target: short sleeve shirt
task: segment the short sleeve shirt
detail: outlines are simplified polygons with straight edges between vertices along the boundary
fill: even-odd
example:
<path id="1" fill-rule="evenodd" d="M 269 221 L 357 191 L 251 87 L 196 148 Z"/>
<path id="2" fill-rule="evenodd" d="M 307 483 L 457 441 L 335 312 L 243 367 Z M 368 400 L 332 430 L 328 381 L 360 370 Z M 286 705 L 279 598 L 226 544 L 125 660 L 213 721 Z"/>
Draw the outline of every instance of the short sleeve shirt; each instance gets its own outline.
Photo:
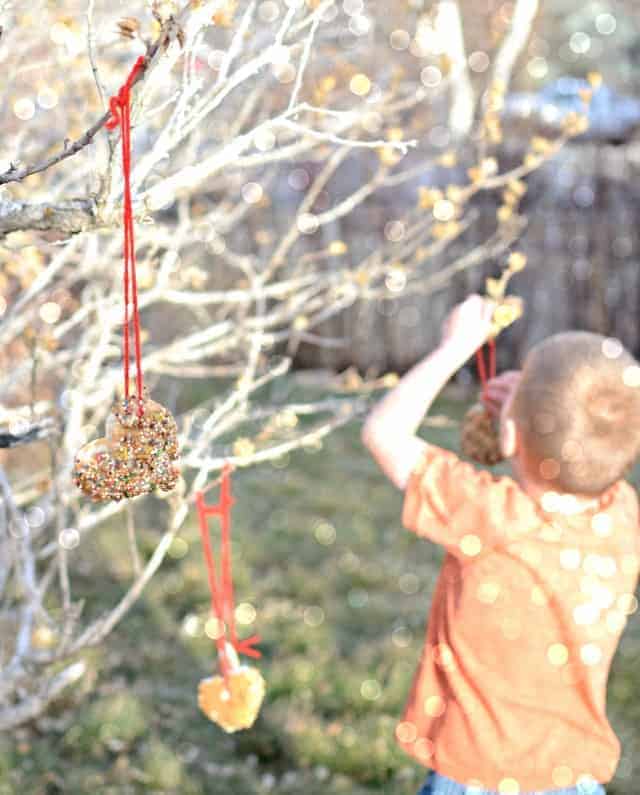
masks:
<path id="1" fill-rule="evenodd" d="M 447 551 L 433 597 L 424 648 L 403 719 L 395 731 L 399 744 L 418 761 L 459 782 L 496 791 L 520 792 L 571 787 L 590 780 L 606 783 L 613 777 L 620 757 L 620 744 L 606 716 L 606 683 L 611 662 L 627 620 L 637 605 L 634 594 L 640 569 L 637 494 L 631 485 L 621 479 L 601 496 L 597 506 L 576 513 L 565 499 L 544 511 L 511 477 L 497 477 L 460 460 L 454 453 L 428 444 L 406 484 L 401 523 L 408 529 L 445 547 Z"/>

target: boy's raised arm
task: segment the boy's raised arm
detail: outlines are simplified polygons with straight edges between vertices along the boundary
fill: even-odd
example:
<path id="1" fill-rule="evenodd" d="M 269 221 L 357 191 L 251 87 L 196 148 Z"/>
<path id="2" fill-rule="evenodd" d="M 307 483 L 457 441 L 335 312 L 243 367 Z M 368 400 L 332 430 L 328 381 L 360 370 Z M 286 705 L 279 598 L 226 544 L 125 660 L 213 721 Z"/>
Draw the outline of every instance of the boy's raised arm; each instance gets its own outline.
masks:
<path id="1" fill-rule="evenodd" d="M 404 490 L 410 475 L 427 444 L 416 433 L 424 416 L 441 390 L 451 377 L 487 339 L 491 330 L 491 322 L 496 304 L 478 295 L 473 295 L 454 308 L 445 321 L 442 340 L 438 348 L 408 371 L 399 382 L 372 410 L 365 420 L 361 435 L 362 440 L 386 475 L 399 489 Z"/>

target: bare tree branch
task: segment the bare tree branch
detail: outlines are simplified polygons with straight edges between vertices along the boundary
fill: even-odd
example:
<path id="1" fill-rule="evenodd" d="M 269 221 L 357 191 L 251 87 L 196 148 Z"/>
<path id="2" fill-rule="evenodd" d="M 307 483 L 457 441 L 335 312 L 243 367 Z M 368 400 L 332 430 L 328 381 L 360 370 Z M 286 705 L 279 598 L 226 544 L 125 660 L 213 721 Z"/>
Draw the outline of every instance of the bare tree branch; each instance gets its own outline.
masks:
<path id="1" fill-rule="evenodd" d="M 423 122 L 447 124 L 462 138 L 471 130 L 473 107 L 459 9 L 455 0 L 440 0 L 437 21 L 450 49 L 451 71 L 434 91 L 421 84 L 419 59 L 407 60 L 398 80 L 393 64 L 379 62 L 380 42 L 356 36 L 350 56 L 361 75 L 354 84 L 335 77 L 339 35 L 349 25 L 346 10 L 332 0 L 278 4 L 281 12 L 271 23 L 259 17 L 260 4 L 249 0 L 236 20 L 209 30 L 223 0 L 184 2 L 175 18 L 156 18 L 162 32 L 147 53 L 148 67 L 132 101 L 134 155 L 133 190 L 143 343 L 143 369 L 150 387 L 182 407 L 178 420 L 183 479 L 165 501 L 158 542 L 148 558 L 138 553 L 133 502 L 93 504 L 79 496 L 70 477 L 79 447 L 99 437 L 122 386 L 122 238 L 118 228 L 122 198 L 119 147 L 98 147 L 91 157 L 69 158 L 87 148 L 109 117 L 106 113 L 64 150 L 28 166 L 18 164 L 0 175 L 0 239 L 3 261 L 0 301 L 0 448 L 4 448 L 0 490 L 0 728 L 11 728 L 40 715 L 57 695 L 86 672 L 85 649 L 106 641 L 155 575 L 188 518 L 196 491 L 206 488 L 226 460 L 248 468 L 321 443 L 330 432 L 364 413 L 371 382 L 360 378 L 358 388 L 302 400 L 278 390 L 292 375 L 293 355 L 302 343 L 332 350 L 349 343 L 344 333 L 323 326 L 344 312 L 380 299 L 431 295 L 448 287 L 454 275 L 505 256 L 525 227 L 518 208 L 528 174 L 548 161 L 583 122 L 575 117 L 557 141 L 541 142 L 508 170 L 496 150 L 468 170 L 470 153 L 459 138 L 456 176 L 441 177 L 453 159 L 430 144 Z M 36 151 L 66 136 L 70 118 L 81 131 L 87 102 L 96 102 L 94 80 L 115 86 L 122 82 L 123 59 L 113 57 L 114 38 L 94 36 L 118 12 L 107 5 L 94 25 L 94 2 L 89 0 L 80 38 L 88 59 L 60 116 L 38 114 L 9 133 L 15 152 Z M 82 611 L 87 579 L 78 576 L 76 547 L 107 522 L 120 524 L 131 564 L 129 581 L 99 617 Z M 488 230 L 479 233 L 477 198 L 491 190 L 504 201 Z M 10 55 L 2 63 L 7 80 L 31 91 L 33 74 Z M 511 62 L 528 22 L 518 2 L 514 23 L 521 37 L 504 44 L 503 63 Z M 27 33 L 45 53 L 52 43 L 35 28 Z M 13 466 L 28 443 L 29 470 Z M 450 101 L 438 119 L 434 95 Z M 419 22 L 419 12 L 408 11 L 402 27 Z M 203 379 L 196 397 L 190 378 Z M 389 31 L 374 32 L 388 47 Z"/>
<path id="2" fill-rule="evenodd" d="M 79 661 L 69 665 L 50 679 L 44 681 L 35 694 L 28 697 L 16 706 L 0 710 L 0 731 L 9 731 L 43 714 L 51 703 L 64 691 L 72 685 L 77 683 L 86 673 L 87 667 L 85 661 Z"/>
<path id="3" fill-rule="evenodd" d="M 64 235 L 72 235 L 95 227 L 98 223 L 96 201 L 88 199 L 72 199 L 56 203 L 47 203 L 33 204 L 28 202 L 0 200 L 0 235 L 6 235 L 12 232 L 23 230 L 55 231 Z"/>
<path id="4" fill-rule="evenodd" d="M 462 18 L 457 0 L 439 0 L 434 27 L 440 40 L 446 43 L 446 51 L 450 61 L 450 68 L 452 73 L 451 84 L 452 99 L 449 112 L 449 127 L 456 138 L 465 138 L 470 132 L 473 126 L 475 102 L 474 93 L 469 74 L 463 28 Z"/>
<path id="5" fill-rule="evenodd" d="M 494 61 L 493 70 L 493 81 L 501 85 L 505 92 L 511 83 L 511 78 L 516 62 L 526 45 L 536 16 L 539 9 L 539 0 L 517 0 L 513 13 L 511 25 L 502 42 Z"/>
<path id="6" fill-rule="evenodd" d="M 18 433 L 4 432 L 0 431 L 0 448 L 11 448 L 30 443 L 47 439 L 55 432 L 56 428 L 55 424 L 52 418 L 44 418 L 43 420 L 32 425 L 27 424 L 25 428 Z"/>
<path id="7" fill-rule="evenodd" d="M 29 166 L 17 167 L 13 166 L 0 175 L 0 185 L 22 181 L 27 177 L 44 171 L 78 153 L 92 142 L 98 132 L 104 128 L 111 115 L 111 111 L 107 111 L 75 141 L 65 140 L 62 150 L 39 163 Z M 136 84 L 143 80 L 150 64 L 162 46 L 166 46 L 169 37 L 175 29 L 172 21 L 164 28 L 155 42 L 147 47 L 144 66 L 134 79 L 132 85 Z"/>

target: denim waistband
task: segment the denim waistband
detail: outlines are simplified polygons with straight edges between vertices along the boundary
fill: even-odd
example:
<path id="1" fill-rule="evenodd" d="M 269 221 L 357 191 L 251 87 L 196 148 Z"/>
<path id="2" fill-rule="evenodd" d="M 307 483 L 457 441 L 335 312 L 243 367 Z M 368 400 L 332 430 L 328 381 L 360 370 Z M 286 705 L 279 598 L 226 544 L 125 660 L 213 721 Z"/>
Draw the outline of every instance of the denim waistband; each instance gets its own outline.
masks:
<path id="1" fill-rule="evenodd" d="M 424 795 L 500 795 L 499 793 L 472 786 L 467 786 L 440 774 L 435 771 L 430 771 L 423 791 Z M 601 784 L 592 780 L 585 780 L 579 782 L 575 787 L 521 792 L 520 795 L 606 795 L 605 790 Z"/>

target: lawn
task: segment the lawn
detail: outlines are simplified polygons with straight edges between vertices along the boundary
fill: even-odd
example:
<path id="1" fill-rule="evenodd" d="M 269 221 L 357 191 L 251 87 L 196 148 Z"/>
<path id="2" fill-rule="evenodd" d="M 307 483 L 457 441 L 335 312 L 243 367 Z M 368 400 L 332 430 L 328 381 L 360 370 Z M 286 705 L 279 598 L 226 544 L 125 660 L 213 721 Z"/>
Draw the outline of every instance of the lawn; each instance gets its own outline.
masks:
<path id="1" fill-rule="evenodd" d="M 106 645 L 91 652 L 91 676 L 46 718 L 0 742 L 0 794 L 172 793 L 230 795 L 294 794 L 299 795 L 415 795 L 426 772 L 395 747 L 393 730 L 402 710 L 424 637 L 425 620 L 443 551 L 403 530 L 400 521 L 402 494 L 386 480 L 361 443 L 359 422 L 331 434 L 320 449 L 299 450 L 276 463 L 234 473 L 234 562 L 241 634 L 261 633 L 264 659 L 259 663 L 268 685 L 267 701 L 253 730 L 227 736 L 200 713 L 195 700 L 199 680 L 211 673 L 215 657 L 214 644 L 203 632 L 209 606 L 205 572 L 197 528 L 193 519 L 174 543 L 169 559 L 135 608 Z M 610 717 L 623 742 L 623 762 L 608 795 L 637 795 L 632 761 L 640 758 L 640 680 L 638 623 L 632 619 L 614 664 L 609 691 Z M 90 614 L 113 603 L 131 576 L 120 527 L 107 528 L 79 549 L 76 564 L 90 592 L 84 609 Z M 149 516 L 138 515 L 138 532 L 143 554 L 149 554 L 160 531 Z M 422 434 L 436 444 L 457 449 L 458 428 L 428 426 Z M 431 412 L 459 418 L 467 406 L 450 398 L 440 400 Z"/>

